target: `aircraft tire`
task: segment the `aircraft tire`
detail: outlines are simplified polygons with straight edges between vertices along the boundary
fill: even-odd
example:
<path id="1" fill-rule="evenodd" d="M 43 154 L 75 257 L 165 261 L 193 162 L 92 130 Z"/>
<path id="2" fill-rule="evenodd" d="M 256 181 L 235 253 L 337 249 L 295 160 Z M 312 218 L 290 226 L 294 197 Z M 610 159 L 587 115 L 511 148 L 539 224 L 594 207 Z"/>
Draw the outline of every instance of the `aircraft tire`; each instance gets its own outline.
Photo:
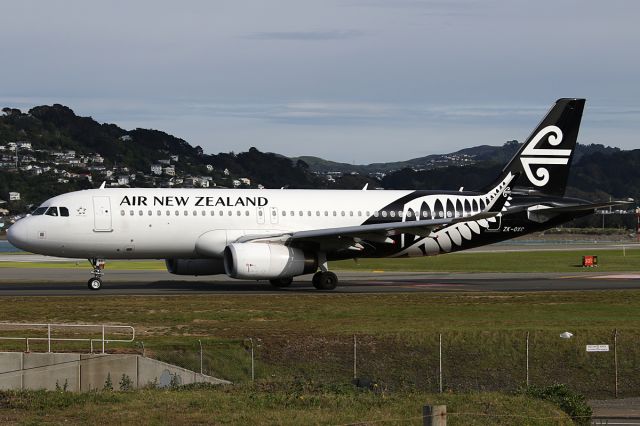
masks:
<path id="1" fill-rule="evenodd" d="M 87 283 L 89 289 L 95 291 L 99 290 L 102 286 L 102 282 L 100 278 L 95 277 L 90 279 L 89 279 Z"/>
<path id="2" fill-rule="evenodd" d="M 332 290 L 336 288 L 338 283 L 338 278 L 336 274 L 332 272 L 329 271 L 325 272 L 319 272 L 314 275 L 313 283 L 315 288 L 319 290 Z M 316 275 L 318 277 L 316 280 Z"/>
<path id="3" fill-rule="evenodd" d="M 270 284 L 275 287 L 280 288 L 282 288 L 290 286 L 294 278 L 290 277 L 285 277 L 287 278 L 282 278 L 269 280 Z"/>

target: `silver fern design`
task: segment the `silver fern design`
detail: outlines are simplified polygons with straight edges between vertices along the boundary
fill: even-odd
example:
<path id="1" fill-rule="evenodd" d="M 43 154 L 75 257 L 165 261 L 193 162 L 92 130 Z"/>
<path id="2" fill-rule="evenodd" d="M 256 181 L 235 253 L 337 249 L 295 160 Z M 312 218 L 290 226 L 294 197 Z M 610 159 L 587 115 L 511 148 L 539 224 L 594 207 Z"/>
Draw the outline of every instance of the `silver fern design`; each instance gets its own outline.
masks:
<path id="1" fill-rule="evenodd" d="M 552 146 L 557 146 L 561 144 L 563 137 L 563 132 L 559 127 L 551 125 L 545 127 L 536 134 L 523 150 L 520 160 L 527 177 L 532 184 L 539 187 L 544 187 L 550 181 L 550 174 L 548 169 L 543 167 L 535 168 L 535 177 L 531 165 L 567 165 L 572 151 L 569 149 L 540 149 L 535 147 L 545 136 L 549 135 L 547 139 L 548 143 Z"/>
<path id="2" fill-rule="evenodd" d="M 510 172 L 502 181 L 485 194 L 473 196 L 453 195 L 431 195 L 418 198 L 406 203 L 404 209 L 403 221 L 425 219 L 451 218 L 455 217 L 462 218 L 489 211 L 501 196 L 508 197 L 502 209 L 504 212 L 510 204 L 509 185 L 515 176 Z M 503 212 L 499 212 L 496 216 L 484 219 L 460 222 L 447 226 L 426 236 L 405 234 L 401 235 L 400 242 L 401 250 L 390 257 L 434 255 L 449 252 L 456 246 L 461 246 L 464 242 L 472 239 L 474 235 L 478 235 L 484 230 L 490 228 L 491 224 L 496 223 Z"/>

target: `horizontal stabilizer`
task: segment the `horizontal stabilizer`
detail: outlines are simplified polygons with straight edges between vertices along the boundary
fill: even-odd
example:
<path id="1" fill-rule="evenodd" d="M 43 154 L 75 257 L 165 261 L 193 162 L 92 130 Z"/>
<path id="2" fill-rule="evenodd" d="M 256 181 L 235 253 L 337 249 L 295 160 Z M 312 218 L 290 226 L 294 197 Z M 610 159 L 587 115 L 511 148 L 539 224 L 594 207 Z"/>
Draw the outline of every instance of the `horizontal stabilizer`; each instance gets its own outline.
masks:
<path id="1" fill-rule="evenodd" d="M 622 206 L 634 203 L 630 201 L 611 201 L 611 202 L 580 204 L 567 206 L 555 207 L 540 205 L 533 206 L 528 209 L 528 218 L 534 222 L 543 223 L 553 218 L 562 213 L 583 212 L 590 211 L 617 206 Z"/>

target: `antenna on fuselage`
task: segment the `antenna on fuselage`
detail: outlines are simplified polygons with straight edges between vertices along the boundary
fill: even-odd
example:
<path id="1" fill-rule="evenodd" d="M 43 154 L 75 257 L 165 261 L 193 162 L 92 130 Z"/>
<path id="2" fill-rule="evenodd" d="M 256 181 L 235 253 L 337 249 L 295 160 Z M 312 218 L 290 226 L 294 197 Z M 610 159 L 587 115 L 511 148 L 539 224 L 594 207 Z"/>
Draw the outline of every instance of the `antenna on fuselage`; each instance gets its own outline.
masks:
<path id="1" fill-rule="evenodd" d="M 104 189 L 106 186 L 106 181 L 103 181 L 103 182 L 99 188 L 100 189 Z"/>

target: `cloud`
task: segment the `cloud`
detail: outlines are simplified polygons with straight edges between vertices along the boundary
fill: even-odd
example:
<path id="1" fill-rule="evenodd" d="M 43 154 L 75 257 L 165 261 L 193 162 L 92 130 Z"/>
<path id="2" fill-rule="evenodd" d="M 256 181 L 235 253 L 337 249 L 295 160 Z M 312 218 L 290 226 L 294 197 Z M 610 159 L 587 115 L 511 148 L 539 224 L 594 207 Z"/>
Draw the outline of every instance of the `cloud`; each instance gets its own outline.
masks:
<path id="1" fill-rule="evenodd" d="M 260 40 L 272 40 L 295 41 L 318 41 L 341 40 L 345 40 L 357 38 L 363 36 L 363 32 L 355 30 L 330 30 L 328 31 L 301 31 L 279 32 L 263 32 L 253 33 L 244 37 L 244 38 Z"/>

